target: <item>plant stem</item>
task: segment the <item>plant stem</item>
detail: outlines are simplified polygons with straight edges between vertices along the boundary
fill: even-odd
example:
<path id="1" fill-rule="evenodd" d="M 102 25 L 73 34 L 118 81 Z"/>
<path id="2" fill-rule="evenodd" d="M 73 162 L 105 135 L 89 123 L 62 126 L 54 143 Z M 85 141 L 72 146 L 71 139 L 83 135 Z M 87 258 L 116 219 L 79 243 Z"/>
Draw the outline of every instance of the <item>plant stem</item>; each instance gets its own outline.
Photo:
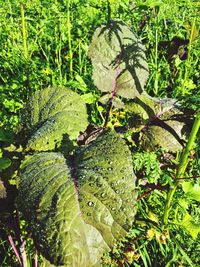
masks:
<path id="1" fill-rule="evenodd" d="M 26 30 L 25 17 L 24 5 L 25 4 L 21 3 L 21 16 L 22 30 L 23 46 L 24 53 L 24 57 L 27 61 L 28 58 L 28 55 L 27 42 Z"/>
<path id="2" fill-rule="evenodd" d="M 68 0 L 67 5 L 67 31 L 68 39 L 69 55 L 69 62 L 70 60 L 69 64 L 70 76 L 72 79 L 73 67 L 73 54 L 72 50 L 71 37 L 71 25 L 72 27 L 70 20 L 70 0 Z"/>
<path id="3" fill-rule="evenodd" d="M 159 76 L 158 69 L 158 31 L 156 27 L 155 37 L 156 41 L 155 48 L 155 64 L 156 72 L 154 84 L 154 92 L 156 96 L 158 93 L 158 80 Z"/>
<path id="4" fill-rule="evenodd" d="M 183 82 L 184 89 L 183 87 L 184 94 L 185 92 L 185 84 L 186 82 L 189 78 L 189 71 L 191 68 L 191 54 L 192 46 L 193 38 L 195 30 L 196 20 L 196 14 L 195 12 L 195 17 L 192 22 L 190 36 L 189 36 L 188 53 L 187 59 L 185 63 L 185 72 Z"/>
<path id="5" fill-rule="evenodd" d="M 22 263 L 19 253 L 14 243 L 12 236 L 9 234 L 8 237 L 8 239 L 15 254 L 17 258 L 20 265 L 21 266 L 23 266 Z"/>
<path id="6" fill-rule="evenodd" d="M 163 222 L 165 226 L 168 222 L 169 213 L 171 208 L 171 203 L 175 192 L 182 179 L 180 178 L 184 176 L 183 175 L 187 167 L 189 160 L 188 160 L 190 153 L 190 152 L 193 147 L 198 131 L 200 127 L 200 109 L 197 113 L 190 136 L 185 149 L 184 149 L 182 154 L 177 172 L 175 181 L 174 185 L 170 190 L 168 194 L 164 212 L 163 221 Z"/>
<path id="7" fill-rule="evenodd" d="M 107 18 L 107 24 L 109 24 L 111 19 L 111 5 L 110 0 L 107 0 L 107 11 L 108 9 Z"/>

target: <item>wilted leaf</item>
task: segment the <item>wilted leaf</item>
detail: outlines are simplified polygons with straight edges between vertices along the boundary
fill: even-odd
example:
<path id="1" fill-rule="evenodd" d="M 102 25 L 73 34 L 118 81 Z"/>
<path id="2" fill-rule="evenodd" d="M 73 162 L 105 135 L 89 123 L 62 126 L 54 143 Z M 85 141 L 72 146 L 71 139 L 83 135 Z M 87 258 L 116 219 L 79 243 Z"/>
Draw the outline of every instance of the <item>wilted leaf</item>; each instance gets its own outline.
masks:
<path id="1" fill-rule="evenodd" d="M 83 267 L 100 266 L 100 259 L 103 253 L 111 248 L 115 242 L 126 235 L 127 231 L 132 225 L 136 211 L 135 176 L 132 169 L 132 161 L 130 152 L 124 141 L 115 133 L 109 130 L 102 134 L 92 143 L 84 147 L 77 150 L 72 161 L 71 170 L 67 165 L 66 161 L 62 154 L 50 152 L 45 152 L 26 157 L 21 166 L 21 170 L 22 174 L 19 189 L 19 194 L 21 201 L 20 206 L 29 222 L 33 236 L 38 248 L 42 253 L 52 264 L 70 266 L 75 267 L 79 266 Z"/>
<path id="2" fill-rule="evenodd" d="M 0 199 L 6 198 L 7 194 L 6 192 L 6 188 L 5 188 L 3 183 L 0 179 Z"/>
<path id="3" fill-rule="evenodd" d="M 92 42 L 89 49 L 89 55 L 92 61 L 93 67 L 93 77 L 94 83 L 101 92 L 111 92 L 115 91 L 116 94 L 127 98 L 133 98 L 141 94 L 144 86 L 148 77 L 148 68 L 145 55 L 145 48 L 135 34 L 120 20 L 114 20 L 107 24 L 97 28 L 93 36 Z"/>
<path id="4" fill-rule="evenodd" d="M 27 104 L 23 118 L 23 122 L 29 130 L 30 135 L 31 137 L 28 142 L 26 150 L 30 150 L 43 151 L 52 150 L 60 146 L 63 139 L 66 138 L 71 140 L 76 139 L 80 131 L 82 131 L 86 128 L 88 123 L 87 118 L 86 107 L 84 102 L 78 94 L 66 88 L 47 88 L 40 91 L 36 91 L 30 98 Z"/>
<path id="5" fill-rule="evenodd" d="M 193 111 L 188 109 L 184 109 L 179 105 L 174 101 L 176 100 L 165 98 L 167 99 L 151 98 L 148 94 L 144 93 L 142 95 L 130 103 L 126 107 L 126 111 L 128 111 L 130 115 L 128 122 L 130 128 L 132 128 L 134 132 L 140 132 L 140 142 L 143 148 L 151 151 L 155 150 L 156 147 L 160 147 L 167 151 L 177 152 L 182 149 L 188 136 L 189 135 L 193 119 Z"/>

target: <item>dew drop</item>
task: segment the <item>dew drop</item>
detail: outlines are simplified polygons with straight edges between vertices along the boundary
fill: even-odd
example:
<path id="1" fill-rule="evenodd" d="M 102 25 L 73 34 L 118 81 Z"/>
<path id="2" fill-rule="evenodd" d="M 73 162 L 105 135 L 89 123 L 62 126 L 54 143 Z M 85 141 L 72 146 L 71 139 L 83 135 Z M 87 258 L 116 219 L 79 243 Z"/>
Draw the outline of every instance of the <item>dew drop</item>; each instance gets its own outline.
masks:
<path id="1" fill-rule="evenodd" d="M 111 209 L 111 211 L 115 211 L 116 210 L 113 206 Z"/>
<path id="2" fill-rule="evenodd" d="M 91 216 L 91 212 L 90 214 L 88 211 L 87 216 Z"/>
<path id="3" fill-rule="evenodd" d="M 101 195 L 102 199 L 103 198 L 107 195 L 106 194 L 104 191 Z"/>
<path id="4" fill-rule="evenodd" d="M 92 207 L 94 204 L 92 201 L 89 201 L 88 204 L 88 206 Z"/>
<path id="5" fill-rule="evenodd" d="M 115 191 L 117 195 L 118 194 L 121 192 L 118 190 Z"/>
<path id="6" fill-rule="evenodd" d="M 110 167 L 109 166 L 108 171 L 112 171 L 114 169 Z"/>

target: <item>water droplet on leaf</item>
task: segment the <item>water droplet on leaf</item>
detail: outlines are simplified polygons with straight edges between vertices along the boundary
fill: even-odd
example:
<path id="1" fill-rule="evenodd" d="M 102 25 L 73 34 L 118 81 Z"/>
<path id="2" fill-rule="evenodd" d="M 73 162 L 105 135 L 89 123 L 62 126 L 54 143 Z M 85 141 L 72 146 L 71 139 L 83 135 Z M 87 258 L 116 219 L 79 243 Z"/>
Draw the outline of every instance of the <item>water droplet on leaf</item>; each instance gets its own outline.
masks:
<path id="1" fill-rule="evenodd" d="M 105 192 L 101 194 L 102 199 L 103 198 L 107 195 L 106 194 Z"/>
<path id="2" fill-rule="evenodd" d="M 92 207 L 94 204 L 92 201 L 89 201 L 88 204 L 88 206 Z"/>

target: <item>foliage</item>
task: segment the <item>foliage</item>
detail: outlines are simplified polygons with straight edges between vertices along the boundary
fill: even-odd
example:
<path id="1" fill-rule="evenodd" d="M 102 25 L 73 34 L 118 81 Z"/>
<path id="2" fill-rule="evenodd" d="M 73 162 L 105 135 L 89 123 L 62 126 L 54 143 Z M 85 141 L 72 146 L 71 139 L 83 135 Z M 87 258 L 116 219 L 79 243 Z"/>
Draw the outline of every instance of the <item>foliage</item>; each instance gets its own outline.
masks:
<path id="1" fill-rule="evenodd" d="M 22 175 L 20 180 L 19 195 L 21 202 L 20 207 L 26 215 L 30 224 L 32 230 L 33 236 L 39 250 L 51 263 L 69 266 L 97 266 L 103 251 L 108 250 L 112 247 L 114 242 L 125 235 L 127 230 L 131 227 L 135 212 L 134 177 L 130 153 L 122 140 L 111 132 L 106 132 L 90 145 L 76 152 L 76 159 L 73 167 L 75 170 L 70 175 L 70 170 L 65 162 L 65 158 L 60 154 L 51 152 L 41 153 L 26 157 L 21 166 Z M 107 150 L 107 157 L 102 157 L 102 150 Z M 124 158 L 124 162 L 120 159 Z"/>
<path id="2" fill-rule="evenodd" d="M 138 194 L 137 205 L 138 209 L 134 225 L 125 240 L 116 244 L 111 252 L 105 254 L 102 260 L 102 266 L 199 266 L 199 193 L 199 136 L 193 143 L 186 156 L 186 164 L 181 164 L 181 148 L 185 147 L 190 134 L 192 124 L 199 111 L 199 60 L 200 56 L 199 29 L 200 17 L 198 16 L 199 4 L 196 0 L 179 1 L 173 0 L 145 1 L 79 0 L 11 1 L 0 2 L 0 38 L 1 42 L 0 49 L 0 114 L 1 118 L 0 127 L 0 190 L 6 198 L 0 199 L 0 263 L 1 267 L 22 266 L 19 260 L 26 266 L 49 266 L 53 266 L 37 255 L 28 224 L 21 213 L 17 211 L 15 201 L 19 177 L 19 164 L 27 153 L 32 154 L 31 150 L 25 151 L 27 142 L 33 133 L 32 125 L 24 131 L 19 127 L 20 113 L 29 95 L 48 87 L 67 87 L 78 93 L 77 100 L 87 104 L 88 121 L 101 126 L 107 125 L 125 139 L 132 153 L 133 165 L 137 178 L 137 188 Z M 112 21 L 123 21 L 122 27 L 138 40 L 144 52 L 148 66 L 149 78 L 143 88 L 145 92 L 136 99 L 127 99 L 115 94 L 112 82 L 107 88 L 108 95 L 97 90 L 92 79 L 93 68 L 88 53 L 94 30 L 107 25 Z M 78 146 L 75 139 L 78 133 L 79 122 L 77 122 L 77 133 L 70 139 L 67 125 L 60 124 L 63 131 L 68 132 L 65 138 L 59 137 L 56 147 L 70 162 L 72 151 Z M 155 123 L 159 114 L 159 122 L 169 123 L 175 130 L 178 123 L 178 136 L 184 143 L 178 147 L 171 134 Z M 160 116 L 159 99 L 165 100 L 164 108 L 165 112 L 170 104 L 177 109 L 178 118 L 174 121 L 169 111 Z M 181 176 L 177 178 L 177 170 L 183 165 L 188 167 Z M 77 150 L 76 158 L 88 152 L 86 147 Z M 146 109 L 138 104 L 141 100 L 149 105 Z M 87 125 L 84 108 L 80 114 Z M 147 131 L 141 131 L 144 127 L 151 132 L 152 139 L 147 135 Z M 116 79 L 116 69 L 113 77 L 109 77 L 109 81 Z M 86 141 L 95 139 L 91 133 Z M 159 128 L 160 135 L 159 140 L 155 137 Z M 163 219 L 167 209 L 167 219 Z M 162 148 L 153 147 L 153 143 Z M 171 208 L 166 208 L 168 201 Z M 180 123 L 179 118 L 185 118 Z M 34 131 L 41 127 L 37 125 Z M 55 147 L 53 141 L 51 150 Z M 144 145 L 143 140 L 148 140 Z M 152 104 L 155 109 L 151 110 Z M 131 106 L 132 111 L 127 109 Z M 168 143 L 163 136 L 167 137 Z"/>
<path id="3" fill-rule="evenodd" d="M 93 76 L 94 84 L 103 92 L 111 92 L 113 97 L 116 94 L 128 98 L 133 98 L 141 94 L 148 77 L 148 68 L 145 55 L 145 49 L 141 42 L 133 32 L 120 20 L 110 20 L 107 25 L 104 25 L 96 29 L 89 49 L 89 55 L 92 61 L 93 67 Z"/>
<path id="4" fill-rule="evenodd" d="M 64 138 L 67 143 L 65 136 L 71 140 L 76 139 L 80 131 L 84 131 L 88 123 L 87 118 L 86 108 L 84 102 L 78 94 L 68 89 L 64 88 L 47 88 L 41 91 L 37 91 L 30 97 L 24 110 L 23 109 L 22 120 L 23 127 L 26 127 L 28 132 L 27 135 L 30 136 L 26 149 L 27 151 L 32 150 L 40 151 L 53 150 L 60 147 L 62 144 Z"/>
<path id="5" fill-rule="evenodd" d="M 148 94 L 144 93 L 138 97 L 131 102 L 126 104 L 125 109 L 128 113 L 128 127 L 134 134 L 138 132 L 139 136 L 138 141 L 144 149 L 154 150 L 157 145 L 158 149 L 160 147 L 167 151 L 175 152 L 179 150 L 184 147 L 185 141 L 187 140 L 189 132 L 191 131 L 191 127 L 195 111 L 193 110 L 181 107 L 174 99 L 168 98 L 151 98 Z"/>
<path id="6" fill-rule="evenodd" d="M 152 152 L 145 152 L 141 153 L 139 152 L 135 152 L 133 156 L 133 162 L 135 171 L 140 172 L 142 171 L 142 179 L 144 183 L 145 179 L 150 183 L 154 183 L 157 184 L 157 182 L 161 175 L 161 171 L 159 161 L 158 161 L 156 153 Z"/>

